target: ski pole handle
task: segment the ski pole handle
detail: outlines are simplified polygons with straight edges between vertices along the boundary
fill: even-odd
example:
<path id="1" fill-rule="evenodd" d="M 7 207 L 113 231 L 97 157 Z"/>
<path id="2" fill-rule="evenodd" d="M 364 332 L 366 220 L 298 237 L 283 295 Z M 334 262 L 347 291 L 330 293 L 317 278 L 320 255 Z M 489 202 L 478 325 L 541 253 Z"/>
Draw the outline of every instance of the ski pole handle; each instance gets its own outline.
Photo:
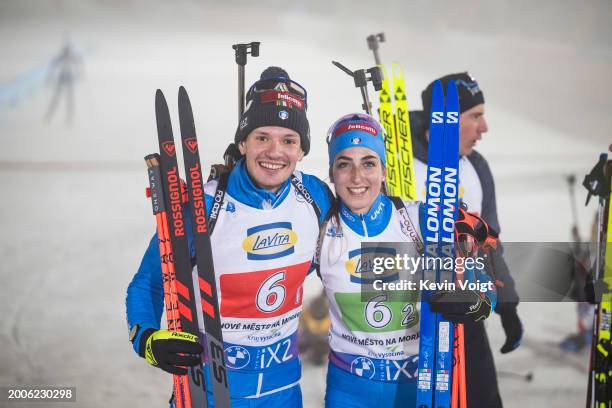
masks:
<path id="1" fill-rule="evenodd" d="M 231 47 L 235 50 L 235 60 L 238 66 L 238 120 L 240 120 L 244 111 L 245 87 L 245 66 L 247 62 L 247 55 L 250 54 L 254 57 L 259 56 L 259 50 L 260 42 L 250 42 L 252 43 L 240 44 L 235 44 Z"/>
<path id="2" fill-rule="evenodd" d="M 363 101 L 362 108 L 367 114 L 372 115 L 371 111 L 372 105 L 369 99 L 367 88 L 367 82 L 371 81 L 376 91 L 380 91 L 382 88 L 382 75 L 380 70 L 377 66 L 367 69 L 361 69 L 353 71 L 337 61 L 332 61 L 332 64 L 340 69 L 348 75 L 353 77 L 355 86 L 360 89 Z"/>
<path id="3" fill-rule="evenodd" d="M 376 64 L 379 65 L 381 64 L 380 57 L 378 51 L 380 42 L 385 42 L 385 36 L 383 32 L 381 32 L 381 33 L 369 35 L 367 38 L 368 48 L 373 51 L 374 56 Z"/>

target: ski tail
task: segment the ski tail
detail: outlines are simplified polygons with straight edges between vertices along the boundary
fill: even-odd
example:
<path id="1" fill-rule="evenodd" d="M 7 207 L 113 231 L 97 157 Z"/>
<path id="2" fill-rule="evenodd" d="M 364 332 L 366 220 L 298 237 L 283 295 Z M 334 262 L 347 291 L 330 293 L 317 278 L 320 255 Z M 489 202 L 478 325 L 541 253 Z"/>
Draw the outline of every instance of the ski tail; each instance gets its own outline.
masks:
<path id="1" fill-rule="evenodd" d="M 185 170 L 187 177 L 190 213 L 192 220 L 192 229 L 196 256 L 197 276 L 194 280 L 195 292 L 199 293 L 202 307 L 197 309 L 201 315 L 206 333 L 206 347 L 209 368 L 211 372 L 212 389 L 215 407 L 226 408 L 230 406 L 230 397 L 225 359 L 219 307 L 210 236 L 207 226 L 205 197 L 203 187 L 202 168 L 199 153 L 198 143 L 191 104 L 185 88 L 181 86 L 179 90 L 178 103 L 182 145 Z"/>
<path id="2" fill-rule="evenodd" d="M 169 111 L 165 98 L 160 89 L 156 91 L 155 105 L 160 154 L 160 168 L 162 192 L 166 208 L 169 242 L 172 256 L 169 265 L 170 275 L 174 274 L 174 282 L 176 290 L 176 307 L 180 321 L 181 331 L 196 335 L 204 347 L 204 332 L 197 321 L 198 309 L 194 286 L 191 261 L 184 219 L 181 184 Z M 185 408 L 198 407 L 207 407 L 208 405 L 204 372 L 201 366 L 189 367 L 187 386 L 175 391 L 175 400 Z"/>
<path id="3" fill-rule="evenodd" d="M 380 122 L 385 131 L 386 167 L 387 176 L 386 177 L 387 186 L 389 195 L 394 196 L 401 197 L 402 191 L 400 177 L 400 171 L 397 153 L 397 149 L 398 145 L 395 125 L 395 121 L 393 115 L 393 104 L 390 89 L 390 80 L 384 65 L 379 65 L 383 77 L 382 86 L 379 96 L 379 116 Z"/>
<path id="4" fill-rule="evenodd" d="M 395 112 L 394 117 L 395 127 L 399 170 L 399 180 L 401 189 L 401 193 L 400 197 L 404 200 L 416 201 L 416 191 L 412 143 L 407 101 L 405 90 L 405 84 L 404 75 L 400 64 L 396 62 L 391 64 L 392 82 L 394 93 Z"/>

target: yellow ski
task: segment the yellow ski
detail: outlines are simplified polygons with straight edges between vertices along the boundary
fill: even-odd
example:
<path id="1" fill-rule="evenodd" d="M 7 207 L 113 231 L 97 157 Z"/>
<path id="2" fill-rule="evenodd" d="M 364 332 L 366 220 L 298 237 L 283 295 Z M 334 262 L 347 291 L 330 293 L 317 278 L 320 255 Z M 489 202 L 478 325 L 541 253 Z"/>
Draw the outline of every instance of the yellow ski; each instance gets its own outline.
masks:
<path id="1" fill-rule="evenodd" d="M 403 72 L 398 62 L 391 64 L 391 66 L 395 105 L 395 111 L 394 118 L 397 144 L 396 146 L 399 162 L 399 169 L 401 192 L 400 197 L 404 200 L 408 200 L 412 201 L 417 200 L 415 184 L 415 177 L 413 161 L 413 153 L 408 108 L 405 91 L 405 84 Z"/>
<path id="2" fill-rule="evenodd" d="M 586 177 L 584 184 L 589 192 L 589 198 L 593 195 L 597 195 L 599 199 L 598 216 L 598 231 L 595 267 L 596 283 L 603 281 L 605 289 L 597 306 L 594 328 L 594 339 L 591 352 L 591 369 L 589 373 L 589 388 L 587 398 L 588 406 L 599 408 L 610 408 L 612 404 L 612 365 L 610 361 L 612 351 L 611 336 L 612 314 L 612 267 L 612 169 L 612 161 L 607 161 L 607 154 L 602 154 L 598 163 Z M 606 189 L 610 186 L 610 190 Z"/>
<path id="3" fill-rule="evenodd" d="M 382 88 L 379 94 L 379 116 L 381 124 L 385 130 L 386 166 L 387 175 L 386 175 L 388 191 L 388 195 L 402 197 L 402 192 L 399 165 L 397 155 L 397 150 L 398 146 L 392 109 L 392 102 L 389 81 L 384 65 L 379 65 L 383 77 Z"/>

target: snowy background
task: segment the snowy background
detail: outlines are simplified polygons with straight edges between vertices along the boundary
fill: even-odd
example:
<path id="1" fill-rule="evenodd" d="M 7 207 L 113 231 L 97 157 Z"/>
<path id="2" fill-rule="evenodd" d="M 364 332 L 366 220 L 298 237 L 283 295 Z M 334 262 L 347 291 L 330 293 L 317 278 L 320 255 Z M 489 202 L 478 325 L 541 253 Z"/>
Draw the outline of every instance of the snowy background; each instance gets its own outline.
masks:
<path id="1" fill-rule="evenodd" d="M 68 407 L 130 406 L 134 407 L 165 406 L 170 390 L 170 377 L 136 357 L 128 341 L 124 307 L 124 293 L 155 227 L 150 205 L 143 192 L 148 183 L 143 157 L 157 148 L 153 98 L 156 88 L 164 89 L 174 116 L 177 87 L 184 84 L 190 93 L 206 166 L 219 159 L 236 127 L 236 69 L 231 44 L 261 40 L 261 57 L 249 60 L 246 79 L 249 84 L 268 65 L 280 65 L 308 89 L 313 149 L 300 168 L 323 177 L 327 174 L 323 137 L 328 127 L 339 115 L 360 109 L 359 94 L 348 77 L 330 64 L 335 59 L 354 69 L 374 66 L 364 37 L 384 30 L 387 38 L 380 51 L 384 62 L 401 61 L 406 74 L 409 106 L 420 108 L 420 92 L 431 80 L 446 73 L 468 70 L 477 78 L 486 96 L 489 130 L 477 148 L 486 156 L 496 177 L 502 237 L 505 241 L 565 241 L 570 238 L 571 212 L 565 175 L 576 172 L 579 182 L 611 140 L 611 69 L 612 7 L 608 2 L 504 1 L 389 1 L 383 5 L 345 0 L 302 2 L 277 1 L 249 2 L 52 0 L 0 1 L 0 241 L 2 294 L 0 304 L 5 317 L 0 320 L 0 386 L 19 385 L 77 386 L 77 403 Z M 567 355 L 555 345 L 576 328 L 574 304 L 521 304 L 519 309 L 526 331 L 523 347 L 504 357 L 497 351 L 505 339 L 497 315 L 487 323 L 498 370 L 535 374 L 530 384 L 500 374 L 500 385 L 506 407 L 574 407 L 584 405 L 588 354 Z M 46 67 L 68 39 L 83 56 L 83 72 L 76 85 L 74 122 L 66 125 L 64 100 L 48 123 L 43 118 L 53 91 L 45 82 Z M 323 369 L 305 366 L 302 384 L 306 407 L 322 406 L 325 374 Z M 587 236 L 595 207 L 583 208 L 583 189 L 577 188 L 582 236 Z M 307 280 L 307 298 L 318 293 L 318 281 Z"/>

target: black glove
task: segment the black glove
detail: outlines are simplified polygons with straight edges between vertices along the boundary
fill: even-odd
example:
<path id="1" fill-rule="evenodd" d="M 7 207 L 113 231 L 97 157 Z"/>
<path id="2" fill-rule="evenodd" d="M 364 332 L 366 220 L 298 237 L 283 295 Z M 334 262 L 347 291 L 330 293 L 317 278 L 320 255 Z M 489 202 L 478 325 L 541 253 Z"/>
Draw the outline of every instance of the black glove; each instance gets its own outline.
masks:
<path id="1" fill-rule="evenodd" d="M 161 330 L 147 329 L 141 336 L 139 352 L 150 364 L 172 374 L 184 375 L 188 373 L 185 366 L 196 366 L 202 364 L 202 356 L 203 348 L 198 341 L 198 337 L 189 333 Z"/>
<path id="2" fill-rule="evenodd" d="M 471 321 L 476 321 L 483 320 L 490 316 L 492 310 L 492 306 L 490 300 L 485 295 L 475 291 L 467 290 L 457 290 L 453 291 L 439 291 L 430 296 L 429 301 L 431 310 L 436 313 L 441 313 L 444 318 L 454 323 L 465 323 Z"/>
<path id="3" fill-rule="evenodd" d="M 506 341 L 499 351 L 503 354 L 511 352 L 520 346 L 523 335 L 523 327 L 515 306 L 504 308 L 503 309 L 498 307 L 497 311 L 500 315 L 502 321 L 502 325 L 506 336 Z"/>

